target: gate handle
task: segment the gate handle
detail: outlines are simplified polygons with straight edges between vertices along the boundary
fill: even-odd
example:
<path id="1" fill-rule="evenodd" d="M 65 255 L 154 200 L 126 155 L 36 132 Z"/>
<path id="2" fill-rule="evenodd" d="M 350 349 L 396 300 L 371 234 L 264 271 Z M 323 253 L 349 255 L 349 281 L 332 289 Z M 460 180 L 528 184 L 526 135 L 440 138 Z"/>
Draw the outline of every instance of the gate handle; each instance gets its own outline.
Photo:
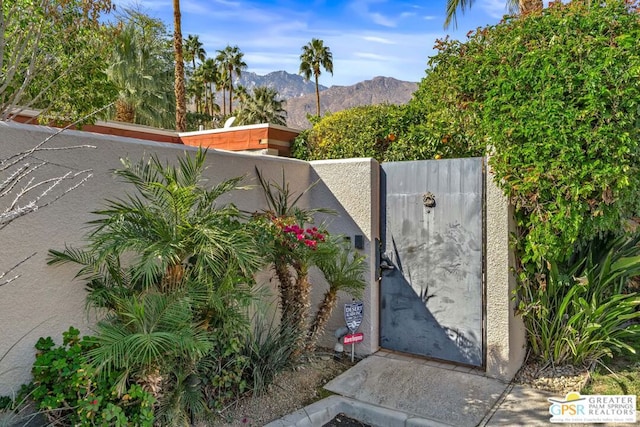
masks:
<path id="1" fill-rule="evenodd" d="M 430 192 L 428 192 L 423 194 L 423 202 L 424 206 L 428 208 L 432 208 L 436 206 L 436 202 L 434 194 Z"/>

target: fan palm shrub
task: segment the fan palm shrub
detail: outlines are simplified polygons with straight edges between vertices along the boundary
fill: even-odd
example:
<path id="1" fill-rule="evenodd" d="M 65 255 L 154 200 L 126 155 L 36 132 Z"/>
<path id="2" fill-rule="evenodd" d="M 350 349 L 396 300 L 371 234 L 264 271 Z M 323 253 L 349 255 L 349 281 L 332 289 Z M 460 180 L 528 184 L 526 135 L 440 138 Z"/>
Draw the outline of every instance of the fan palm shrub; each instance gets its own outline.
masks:
<path id="1" fill-rule="evenodd" d="M 314 214 L 319 212 L 332 213 L 326 209 L 304 209 L 297 205 L 301 198 L 311 190 L 318 182 L 314 183 L 296 195 L 290 190 L 283 171 L 281 184 L 265 180 L 260 171 L 256 169 L 257 176 L 266 199 L 267 209 L 255 216 L 258 224 L 258 231 L 263 231 L 261 241 L 268 261 L 272 263 L 278 282 L 280 300 L 281 324 L 292 327 L 297 331 L 299 338 L 296 346 L 299 351 L 294 352 L 294 357 L 300 354 L 304 346 L 303 342 L 309 311 L 311 304 L 310 299 L 311 285 L 309 281 L 309 269 L 312 264 L 311 254 L 325 241 L 325 232 L 316 227 L 305 228 L 306 224 L 312 223 Z"/>
<path id="2" fill-rule="evenodd" d="M 229 397 L 226 391 L 242 389 L 242 359 L 240 355 L 240 338 L 247 330 L 249 324 L 243 310 L 252 300 L 253 274 L 263 265 L 253 235 L 238 209 L 232 204 L 218 204 L 216 199 L 239 186 L 239 177 L 205 188 L 203 176 L 206 153 L 200 149 L 195 155 L 179 158 L 177 166 L 164 164 L 155 156 L 133 163 L 123 159 L 123 167 L 114 173 L 136 191 L 120 199 L 108 200 L 106 208 L 94 212 L 99 218 L 89 223 L 93 227 L 87 236 L 88 244 L 83 248 L 66 247 L 63 251 L 50 250 L 49 264 L 72 262 L 81 265 L 78 275 L 87 280 L 88 306 L 107 310 L 107 315 L 97 326 L 97 346 L 89 355 L 91 362 L 104 374 L 114 371 L 123 372 L 119 380 L 121 387 L 134 381 L 153 391 L 159 402 L 160 419 L 171 419 L 172 425 L 191 422 L 213 404 L 212 399 Z"/>

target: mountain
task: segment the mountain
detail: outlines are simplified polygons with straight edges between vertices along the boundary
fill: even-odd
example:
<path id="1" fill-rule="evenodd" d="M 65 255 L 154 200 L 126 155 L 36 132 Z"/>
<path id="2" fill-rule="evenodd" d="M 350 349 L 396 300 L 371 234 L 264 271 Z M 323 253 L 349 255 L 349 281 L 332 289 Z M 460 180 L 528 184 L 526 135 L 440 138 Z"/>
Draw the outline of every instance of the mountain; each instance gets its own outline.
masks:
<path id="1" fill-rule="evenodd" d="M 357 106 L 387 103 L 392 104 L 403 104 L 409 101 L 413 93 L 417 90 L 418 83 L 402 81 L 389 77 L 376 77 L 350 86 L 333 86 L 320 92 L 321 113 L 336 112 Z M 286 99 L 287 125 L 292 128 L 303 129 L 312 127 L 305 115 L 316 113 L 316 106 L 315 87 L 311 83 L 313 91 L 305 95 Z"/>
<path id="2" fill-rule="evenodd" d="M 386 103 L 395 104 L 402 104 L 408 102 L 417 88 L 417 83 L 402 81 L 389 77 L 376 77 L 371 80 L 367 80 L 350 86 L 333 86 L 329 88 L 320 85 L 321 113 L 336 112 L 357 106 Z M 315 85 L 313 81 L 305 81 L 302 76 L 282 71 L 275 71 L 262 76 L 252 72 L 243 72 L 240 78 L 234 79 L 234 86 L 243 85 L 250 93 L 257 87 L 264 86 L 276 89 L 281 98 L 286 100 L 285 108 L 288 114 L 287 125 L 292 128 L 303 129 L 312 127 L 306 117 L 307 114 L 315 114 L 316 110 Z M 222 105 L 222 94 L 219 93 L 215 101 Z"/>
<path id="3" fill-rule="evenodd" d="M 259 87 L 264 86 L 276 89 L 283 99 L 287 99 L 302 96 L 306 94 L 315 94 L 315 83 L 312 81 L 305 81 L 302 76 L 288 73 L 285 71 L 275 71 L 262 76 L 252 72 L 243 72 L 240 78 L 234 81 L 234 85 L 241 84 L 251 93 L 255 87 Z M 328 88 L 320 84 L 319 88 L 322 92 Z"/>

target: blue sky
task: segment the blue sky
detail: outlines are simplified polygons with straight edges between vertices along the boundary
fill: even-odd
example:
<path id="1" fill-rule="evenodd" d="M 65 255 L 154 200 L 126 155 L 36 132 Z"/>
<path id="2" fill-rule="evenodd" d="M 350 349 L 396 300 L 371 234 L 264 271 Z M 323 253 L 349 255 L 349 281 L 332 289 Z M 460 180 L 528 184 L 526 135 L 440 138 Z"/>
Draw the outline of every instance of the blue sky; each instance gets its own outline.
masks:
<path id="1" fill-rule="evenodd" d="M 301 47 L 314 38 L 321 38 L 333 53 L 334 74 L 322 73 L 320 83 L 326 86 L 349 85 L 381 75 L 409 81 L 419 81 L 423 76 L 435 40 L 448 34 L 457 39 L 464 39 L 467 32 L 479 26 L 497 23 L 506 12 L 505 0 L 476 0 L 471 10 L 458 16 L 458 28 L 443 29 L 446 0 L 360 0 L 340 1 L 318 0 L 181 0 L 183 36 L 198 34 L 209 57 L 215 56 L 215 51 L 228 45 L 236 45 L 243 51 L 248 70 L 262 75 L 272 71 L 284 70 L 294 74 L 298 72 Z M 147 14 L 163 20 L 169 29 L 173 28 L 172 0 L 114 0 L 119 8 L 134 4 Z"/>

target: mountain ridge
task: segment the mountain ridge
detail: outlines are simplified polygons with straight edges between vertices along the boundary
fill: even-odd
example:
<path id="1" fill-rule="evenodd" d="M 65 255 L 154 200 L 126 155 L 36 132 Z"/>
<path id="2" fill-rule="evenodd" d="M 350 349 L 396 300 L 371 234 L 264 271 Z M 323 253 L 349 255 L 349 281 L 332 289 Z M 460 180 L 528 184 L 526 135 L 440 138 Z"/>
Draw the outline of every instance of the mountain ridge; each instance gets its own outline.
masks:
<path id="1" fill-rule="evenodd" d="M 377 77 L 350 85 L 319 86 L 320 91 L 321 115 L 329 112 L 333 113 L 358 106 L 387 103 L 392 104 L 403 104 L 409 101 L 412 95 L 417 89 L 418 83 L 399 80 L 392 77 L 377 76 Z M 262 75 L 252 72 L 243 72 L 241 77 L 234 79 L 234 85 L 243 85 L 250 94 L 256 87 L 265 86 L 276 90 L 282 99 L 286 101 L 285 108 L 287 112 L 287 126 L 297 129 L 305 129 L 311 127 L 311 123 L 307 120 L 307 114 L 315 115 L 316 111 L 315 82 L 307 81 L 301 76 L 281 70 Z"/>
<path id="2" fill-rule="evenodd" d="M 418 87 L 418 83 L 402 81 L 391 77 L 378 77 L 348 86 L 333 86 L 320 92 L 320 107 L 321 115 L 331 112 L 333 113 L 358 106 L 381 104 L 403 104 L 408 102 Z M 285 107 L 287 111 L 287 126 L 298 129 L 305 129 L 311 127 L 311 123 L 307 120 L 307 114 L 316 114 L 316 98 L 314 93 L 287 99 Z"/>

